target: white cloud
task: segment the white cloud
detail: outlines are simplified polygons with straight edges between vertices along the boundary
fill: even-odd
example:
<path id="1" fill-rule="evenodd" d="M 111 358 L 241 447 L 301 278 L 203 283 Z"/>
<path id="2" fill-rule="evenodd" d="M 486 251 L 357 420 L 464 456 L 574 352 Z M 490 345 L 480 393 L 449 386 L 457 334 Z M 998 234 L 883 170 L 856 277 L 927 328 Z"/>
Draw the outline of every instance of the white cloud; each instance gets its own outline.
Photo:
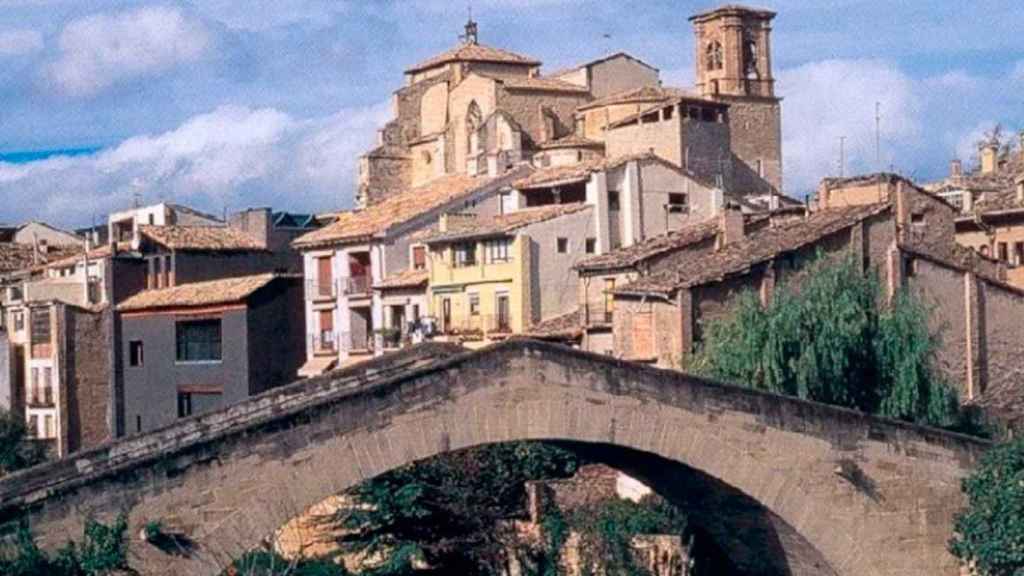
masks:
<path id="1" fill-rule="evenodd" d="M 21 29 L 19 30 L 12 30 L 0 31 L 0 56 L 18 56 L 33 53 L 43 49 L 44 46 L 42 34 L 35 30 L 29 30 Z"/>
<path id="2" fill-rule="evenodd" d="M 374 106 L 346 109 L 326 118 L 299 120 L 277 110 L 226 106 L 190 119 L 176 129 L 159 135 L 133 137 L 117 146 L 89 156 L 53 158 L 21 165 L 0 163 L 0 198 L 5 198 L 4 218 L 16 221 L 35 218 L 70 226 L 88 224 L 92 218 L 129 206 L 135 193 L 141 191 L 145 202 L 171 200 L 218 213 L 222 210 L 264 205 L 286 210 L 315 211 L 334 209 L 351 205 L 357 155 L 372 144 L 375 131 L 385 120 L 391 109 L 387 103 Z"/>
<path id="3" fill-rule="evenodd" d="M 64 93 L 77 96 L 91 96 L 116 83 L 130 79 L 163 72 L 178 65 L 198 61 L 212 44 L 212 35 L 203 23 L 174 7 L 149 6 L 117 13 L 91 15 L 72 22 L 65 26 L 59 37 L 59 58 L 48 66 L 45 74 Z"/>
<path id="4" fill-rule="evenodd" d="M 785 162 L 786 188 L 790 194 L 801 195 L 814 189 L 822 177 L 839 174 L 840 138 L 845 137 L 846 173 L 876 171 L 879 167 L 875 159 L 875 102 L 881 102 L 882 169 L 898 159 L 893 157 L 893 151 L 912 149 L 922 133 L 922 113 L 916 83 L 893 64 L 878 60 L 825 60 L 782 71 L 778 76 L 778 92 L 785 97 L 783 112 L 783 146 Z"/>

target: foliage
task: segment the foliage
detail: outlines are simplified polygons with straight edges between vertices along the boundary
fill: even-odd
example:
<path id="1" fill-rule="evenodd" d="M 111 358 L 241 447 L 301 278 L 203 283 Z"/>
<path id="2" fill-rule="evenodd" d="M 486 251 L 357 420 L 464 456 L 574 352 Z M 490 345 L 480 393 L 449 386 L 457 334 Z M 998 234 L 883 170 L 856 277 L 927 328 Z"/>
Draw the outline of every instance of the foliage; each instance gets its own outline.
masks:
<path id="1" fill-rule="evenodd" d="M 709 324 L 706 341 L 694 360 L 697 372 L 756 389 L 847 407 L 902 420 L 980 434 L 983 430 L 960 410 L 957 396 L 936 365 L 937 341 L 928 326 L 928 309 L 909 292 L 900 292 L 889 305 L 883 305 L 876 273 L 864 273 L 852 255 L 837 261 L 819 256 L 793 281 L 783 284 L 766 307 L 751 293 L 743 294 L 734 317 Z"/>
<path id="2" fill-rule="evenodd" d="M 342 512 L 336 520 L 353 532 L 342 542 L 346 550 L 384 556 L 385 562 L 370 572 L 374 576 L 388 576 L 411 573 L 414 562 L 421 562 L 437 573 L 473 575 L 494 573 L 505 549 L 497 526 L 500 521 L 520 513 L 525 505 L 524 483 L 529 480 L 569 477 L 577 470 L 578 462 L 572 453 L 550 445 L 534 443 L 509 443 L 492 445 L 446 455 L 394 470 L 360 485 L 352 493 L 364 505 Z"/>
<path id="3" fill-rule="evenodd" d="M 4 409 L 0 409 L 0 476 L 35 465 L 43 461 L 44 457 L 42 446 L 29 438 L 27 429 L 23 421 Z"/>
<path id="4" fill-rule="evenodd" d="M 962 484 L 962 491 L 967 495 L 968 507 L 955 519 L 954 536 L 950 543 L 951 552 L 966 563 L 974 566 L 979 576 L 1024 576 L 1024 439 L 1020 438 L 990 450 L 984 457 L 979 467 Z"/>
<path id="5" fill-rule="evenodd" d="M 70 541 L 51 557 L 38 548 L 31 533 L 24 526 L 19 528 L 10 549 L 0 552 L 0 574 L 7 576 L 102 576 L 113 570 L 127 569 L 127 543 L 125 539 L 127 520 L 124 516 L 119 516 L 111 527 L 89 518 L 86 522 L 81 547 Z"/>
<path id="6" fill-rule="evenodd" d="M 570 532 L 578 533 L 581 568 L 584 572 L 614 574 L 624 576 L 649 576 L 648 571 L 635 562 L 632 546 L 634 537 L 645 534 L 674 534 L 682 536 L 687 528 L 686 517 L 674 506 L 655 496 L 649 496 L 638 502 L 617 499 L 580 507 L 563 514 L 557 510 L 548 510 L 542 522 L 542 529 L 545 539 L 543 550 L 531 550 L 520 558 L 526 558 L 525 573 L 530 576 L 560 576 L 564 571 L 558 562 Z"/>
<path id="7" fill-rule="evenodd" d="M 265 551 L 255 551 L 246 554 L 234 561 L 231 566 L 224 572 L 224 576 L 348 576 L 348 572 L 340 565 L 328 559 L 317 559 L 294 561 L 290 561 L 274 553 Z"/>

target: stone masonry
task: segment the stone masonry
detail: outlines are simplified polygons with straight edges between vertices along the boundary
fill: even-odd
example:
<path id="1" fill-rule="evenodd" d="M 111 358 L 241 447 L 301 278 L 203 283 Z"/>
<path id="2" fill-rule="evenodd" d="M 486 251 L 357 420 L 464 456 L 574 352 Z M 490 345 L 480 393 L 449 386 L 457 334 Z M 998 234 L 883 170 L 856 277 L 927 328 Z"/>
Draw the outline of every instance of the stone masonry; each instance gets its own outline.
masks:
<path id="1" fill-rule="evenodd" d="M 741 574 L 955 576 L 960 570 L 946 549 L 953 517 L 964 503 L 958 485 L 989 445 L 967 437 L 876 418 L 828 406 L 746 390 L 533 341 L 514 340 L 470 354 L 428 343 L 366 365 L 277 389 L 225 410 L 186 420 L 154 433 L 122 441 L 0 481 L 0 525 L 24 519 L 50 549 L 80 531 L 89 514 L 106 521 L 123 510 L 130 518 L 130 557 L 141 574 L 216 575 L 229 559 L 260 545 L 288 520 L 326 498 L 387 470 L 452 450 L 497 442 L 532 439 L 554 441 L 600 456 L 670 500 L 692 510 L 692 521 L 716 537 L 731 557 L 748 559 Z M 188 553 L 167 555 L 135 537 L 148 521 L 160 521 L 195 545 Z"/>

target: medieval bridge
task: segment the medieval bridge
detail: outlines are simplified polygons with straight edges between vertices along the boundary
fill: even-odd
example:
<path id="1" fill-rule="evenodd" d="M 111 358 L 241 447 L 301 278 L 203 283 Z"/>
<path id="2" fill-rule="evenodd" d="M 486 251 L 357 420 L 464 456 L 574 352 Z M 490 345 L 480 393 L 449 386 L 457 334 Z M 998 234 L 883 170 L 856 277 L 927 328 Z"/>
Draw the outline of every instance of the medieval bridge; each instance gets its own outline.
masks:
<path id="1" fill-rule="evenodd" d="M 965 437 L 874 418 L 831 407 L 739 389 L 538 342 L 513 340 L 472 354 L 441 345 L 423 345 L 364 366 L 278 389 L 236 406 L 0 480 L 0 523 L 26 520 L 47 547 L 79 534 L 87 516 L 108 520 L 121 511 L 130 517 L 131 563 L 141 574 L 213 575 L 246 550 L 260 546 L 280 526 L 315 503 L 385 471 L 444 452 L 489 443 L 529 439 L 554 441 L 604 460 L 649 483 L 659 493 L 687 509 L 695 526 L 710 535 L 741 574 L 955 576 L 960 570 L 946 550 L 953 516 L 962 503 L 958 484 L 988 445 Z M 139 530 L 152 520 L 177 528 L 195 546 L 186 553 L 168 553 L 140 540 Z"/>

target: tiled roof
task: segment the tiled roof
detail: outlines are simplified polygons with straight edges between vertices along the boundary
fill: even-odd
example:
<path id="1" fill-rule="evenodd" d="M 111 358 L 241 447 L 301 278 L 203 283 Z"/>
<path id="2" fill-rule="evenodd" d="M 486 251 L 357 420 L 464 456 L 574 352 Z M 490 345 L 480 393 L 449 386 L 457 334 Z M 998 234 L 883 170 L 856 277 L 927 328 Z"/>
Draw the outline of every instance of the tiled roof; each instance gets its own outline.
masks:
<path id="1" fill-rule="evenodd" d="M 578 338 L 582 335 L 582 324 L 579 311 L 578 309 L 568 313 L 536 323 L 525 331 L 523 335 L 530 338 L 549 340 L 574 340 Z"/>
<path id="2" fill-rule="evenodd" d="M 540 66 L 540 62 L 532 58 L 505 50 L 475 43 L 463 44 L 424 61 L 406 70 L 406 73 L 413 73 L 437 67 L 446 64 L 456 62 L 484 62 L 531 66 Z"/>
<path id="3" fill-rule="evenodd" d="M 605 148 L 605 143 L 588 139 L 584 137 L 573 134 L 559 139 L 541 143 L 538 147 L 542 149 L 577 148 Z"/>
<path id="4" fill-rule="evenodd" d="M 230 227 L 220 226 L 159 226 L 141 225 L 139 229 L 140 234 L 150 239 L 155 243 L 172 250 L 193 251 L 211 251 L 240 252 L 262 250 L 266 249 L 256 239 L 242 232 Z"/>
<path id="5" fill-rule="evenodd" d="M 651 161 L 660 163 L 677 171 L 682 172 L 692 178 L 697 179 L 696 175 L 684 171 L 679 167 L 672 163 L 651 152 L 643 152 L 618 156 L 613 158 L 597 158 L 574 164 L 547 168 L 536 170 L 528 176 L 520 179 L 513 183 L 513 187 L 520 190 L 561 185 L 587 180 L 591 174 L 614 169 L 633 161 Z"/>
<path id="6" fill-rule="evenodd" d="M 523 90 L 572 93 L 589 94 L 588 89 L 584 87 L 564 81 L 548 77 L 507 77 L 503 78 L 494 78 L 510 89 Z"/>
<path id="7" fill-rule="evenodd" d="M 33 258 L 34 249 L 30 244 L 6 243 L 0 243 L 0 273 L 8 273 L 42 268 L 52 263 L 65 260 L 83 251 L 81 247 L 69 245 L 59 246 L 53 245 L 48 247 L 45 253 L 41 252 Z"/>
<path id="8" fill-rule="evenodd" d="M 243 301 L 260 289 L 266 286 L 279 276 L 270 273 L 264 274 L 185 284 L 169 288 L 146 290 L 136 294 L 120 304 L 117 308 L 121 312 L 155 309 L 172 307 L 203 306 L 238 303 Z"/>
<path id="9" fill-rule="evenodd" d="M 633 267 L 646 260 L 690 246 L 714 238 L 719 230 L 718 219 L 712 219 L 705 222 L 690 225 L 678 230 L 659 235 L 636 244 L 589 258 L 577 264 L 576 269 L 589 272 L 612 270 Z"/>
<path id="10" fill-rule="evenodd" d="M 505 234 L 526 226 L 550 220 L 587 209 L 591 206 L 582 202 L 565 204 L 555 204 L 518 210 L 507 214 L 484 219 L 470 218 L 460 220 L 456 226 L 445 232 L 436 231 L 423 237 L 423 241 L 429 243 L 454 241 L 464 239 Z"/>
<path id="11" fill-rule="evenodd" d="M 110 244 L 105 244 L 93 248 L 86 254 L 81 251 L 72 255 L 63 257 L 57 260 L 52 260 L 47 263 L 45 267 L 52 268 L 57 268 L 77 263 L 81 261 L 86 257 L 90 260 L 98 260 L 106 258 L 110 256 L 112 252 Z M 129 242 L 122 242 L 118 244 L 118 251 L 129 251 L 131 246 Z"/>
<path id="12" fill-rule="evenodd" d="M 746 271 L 756 264 L 770 260 L 781 254 L 795 250 L 814 243 L 827 236 L 890 209 L 889 202 L 869 205 L 824 210 L 810 214 L 806 220 L 794 221 L 775 227 L 764 228 L 711 253 L 695 252 L 691 254 L 683 253 L 676 257 L 674 268 L 643 277 L 615 291 L 624 294 L 657 294 L 670 295 L 679 289 L 700 285 Z"/>
<path id="13" fill-rule="evenodd" d="M 684 97 L 676 97 L 664 99 L 637 111 L 634 113 L 619 119 L 607 125 L 607 129 L 609 130 L 633 123 L 636 119 L 658 110 L 666 106 L 674 105 L 678 103 L 687 102 L 698 103 L 702 105 L 709 105 L 718 108 L 728 108 L 729 104 L 719 101 L 708 100 L 703 98 L 690 96 Z"/>
<path id="14" fill-rule="evenodd" d="M 298 238 L 292 244 L 299 248 L 310 248 L 363 240 L 384 233 L 393 226 L 400 224 L 448 203 L 468 196 L 487 187 L 500 186 L 530 170 L 520 168 L 498 178 L 473 177 L 466 175 L 448 175 L 440 177 L 422 186 L 410 189 L 402 193 L 389 196 L 379 202 L 364 209 L 342 212 L 333 223 Z"/>
<path id="15" fill-rule="evenodd" d="M 0 243 L 0 273 L 11 272 L 30 268 L 34 265 L 33 251 L 32 247 L 27 245 L 12 243 Z"/>
<path id="16" fill-rule="evenodd" d="M 661 103 L 676 98 L 701 98 L 697 94 L 680 88 L 653 86 L 646 86 L 638 88 L 631 89 L 604 97 L 579 106 L 576 111 L 582 111 L 590 109 L 614 105 L 641 103 Z"/>
<path id="17" fill-rule="evenodd" d="M 387 277 L 385 280 L 374 285 L 374 288 L 381 289 L 389 289 L 412 288 L 420 287 L 426 285 L 428 281 L 429 275 L 427 270 L 421 270 L 409 269 Z"/>

